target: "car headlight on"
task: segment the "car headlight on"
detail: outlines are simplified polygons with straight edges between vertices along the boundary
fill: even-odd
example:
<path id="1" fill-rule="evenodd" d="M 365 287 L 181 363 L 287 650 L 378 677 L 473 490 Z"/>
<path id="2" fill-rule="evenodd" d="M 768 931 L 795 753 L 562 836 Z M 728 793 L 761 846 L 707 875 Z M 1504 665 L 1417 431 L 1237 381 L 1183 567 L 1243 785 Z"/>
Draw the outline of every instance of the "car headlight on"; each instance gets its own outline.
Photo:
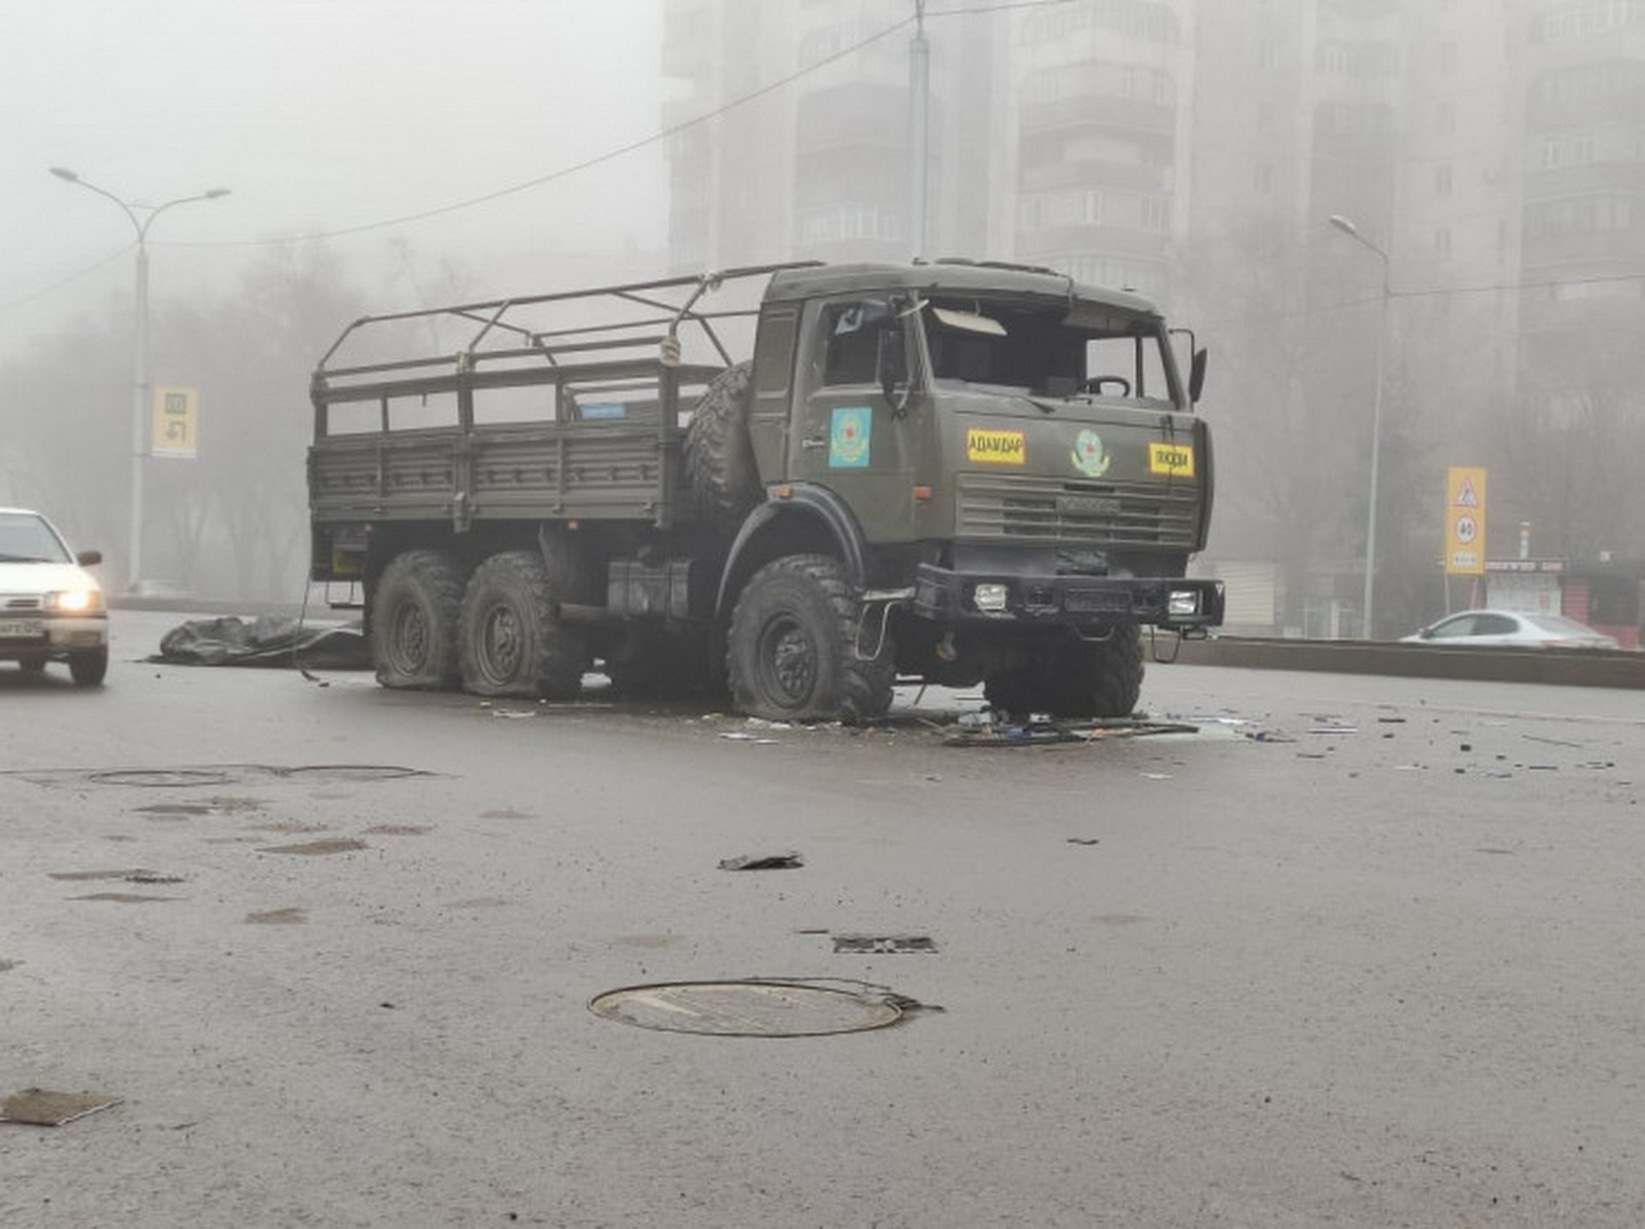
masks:
<path id="1" fill-rule="evenodd" d="M 45 604 L 47 609 L 66 614 L 86 614 L 102 611 L 105 605 L 103 592 L 99 588 L 88 587 L 55 591 L 47 594 Z"/>
<path id="2" fill-rule="evenodd" d="M 1190 617 L 1200 613 L 1200 593 L 1195 590 L 1178 590 L 1169 592 L 1168 601 L 1168 614 L 1172 617 Z"/>
<path id="3" fill-rule="evenodd" d="M 1007 609 L 1008 587 L 1005 583 L 977 583 L 972 590 L 972 602 L 977 611 L 992 613 L 1003 612 Z"/>

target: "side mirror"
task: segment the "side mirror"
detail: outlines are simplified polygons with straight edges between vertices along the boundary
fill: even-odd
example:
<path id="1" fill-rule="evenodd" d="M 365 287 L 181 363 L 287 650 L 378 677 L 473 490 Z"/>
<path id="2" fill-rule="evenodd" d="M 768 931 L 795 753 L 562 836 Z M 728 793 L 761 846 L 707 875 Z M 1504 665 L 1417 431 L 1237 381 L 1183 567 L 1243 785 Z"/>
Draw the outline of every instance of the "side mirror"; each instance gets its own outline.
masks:
<path id="1" fill-rule="evenodd" d="M 898 414 L 906 410 L 909 392 L 909 370 L 904 333 L 893 318 L 880 332 L 877 365 L 877 379 L 883 393 Z"/>
<path id="2" fill-rule="evenodd" d="M 891 305 L 884 300 L 866 300 L 840 313 L 834 327 L 834 336 L 842 336 L 852 334 L 867 328 L 885 328 L 895 323 L 896 314 Z"/>
<path id="3" fill-rule="evenodd" d="M 1188 391 L 1190 403 L 1198 403 L 1202 393 L 1206 374 L 1208 352 L 1206 348 L 1202 347 L 1194 351 L 1191 360 Z"/>
<path id="4" fill-rule="evenodd" d="M 100 564 L 103 560 L 102 552 L 96 550 L 79 551 L 76 556 L 76 563 L 82 567 L 88 567 Z"/>

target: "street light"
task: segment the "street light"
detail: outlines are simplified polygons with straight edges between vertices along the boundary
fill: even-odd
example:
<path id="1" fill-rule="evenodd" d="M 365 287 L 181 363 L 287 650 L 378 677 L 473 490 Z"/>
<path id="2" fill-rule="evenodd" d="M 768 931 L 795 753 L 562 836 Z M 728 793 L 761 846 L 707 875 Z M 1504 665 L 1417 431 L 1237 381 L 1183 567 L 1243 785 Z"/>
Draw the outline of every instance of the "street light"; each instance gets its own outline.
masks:
<path id="1" fill-rule="evenodd" d="M 1379 463 L 1384 377 L 1384 351 L 1390 293 L 1389 280 L 1389 256 L 1383 249 L 1363 236 L 1352 221 L 1340 214 L 1334 214 L 1327 219 L 1331 225 L 1375 254 L 1381 262 L 1381 285 L 1380 312 L 1376 343 L 1375 386 L 1370 461 L 1366 557 L 1362 605 L 1365 639 L 1372 639 L 1376 537 L 1379 483 Z"/>
<path id="2" fill-rule="evenodd" d="M 98 194 L 118 205 L 132 224 L 136 235 L 135 376 L 131 486 L 131 537 L 128 568 L 128 593 L 138 589 L 141 572 L 144 466 L 148 438 L 149 352 L 148 256 L 146 239 L 149 228 L 163 212 L 175 206 L 196 201 L 216 199 L 230 194 L 227 188 L 214 188 L 201 193 L 167 201 L 157 206 L 128 201 L 82 178 L 74 171 L 61 167 L 50 167 L 50 173 L 55 177 Z M 138 210 L 146 211 L 146 217 L 139 218 Z"/>
<path id="3" fill-rule="evenodd" d="M 924 259 L 928 240 L 929 150 L 929 87 L 930 49 L 924 26 L 926 0 L 915 0 L 916 32 L 910 44 L 910 123 L 909 140 L 911 163 L 910 210 L 913 252 L 916 259 Z"/>

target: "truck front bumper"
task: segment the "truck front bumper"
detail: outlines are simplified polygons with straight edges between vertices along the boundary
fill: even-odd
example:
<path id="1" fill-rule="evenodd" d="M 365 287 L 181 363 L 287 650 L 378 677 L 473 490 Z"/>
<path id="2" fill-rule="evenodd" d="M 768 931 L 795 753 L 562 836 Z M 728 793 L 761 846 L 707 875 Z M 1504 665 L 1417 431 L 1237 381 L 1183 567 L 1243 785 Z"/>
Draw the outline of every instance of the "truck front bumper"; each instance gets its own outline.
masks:
<path id="1" fill-rule="evenodd" d="M 944 624 L 1099 627 L 1128 622 L 1190 632 L 1221 625 L 1225 610 L 1224 582 L 1208 579 L 1114 577 L 1079 575 L 1007 575 L 957 571 L 921 563 L 917 572 L 912 608 L 915 616 Z"/>

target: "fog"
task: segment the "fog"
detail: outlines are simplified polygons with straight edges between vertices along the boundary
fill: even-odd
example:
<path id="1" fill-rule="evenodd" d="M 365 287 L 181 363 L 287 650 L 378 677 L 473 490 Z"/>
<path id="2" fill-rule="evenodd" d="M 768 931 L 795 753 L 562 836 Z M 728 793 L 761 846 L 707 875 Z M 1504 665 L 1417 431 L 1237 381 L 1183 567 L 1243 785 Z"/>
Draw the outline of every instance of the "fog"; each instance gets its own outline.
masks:
<path id="1" fill-rule="evenodd" d="M 320 235 L 338 260 L 417 273 L 417 262 L 458 261 L 487 280 L 536 275 L 553 255 L 659 246 L 667 217 L 657 209 L 663 162 L 658 133 L 662 83 L 657 72 L 661 0 L 439 0 L 297 0 L 276 4 L 247 0 L 69 0 L 35 7 L 8 29 L 8 70 L 0 79 L 8 152 L 0 201 L 0 305 L 8 348 L 46 322 L 130 289 L 132 227 L 115 205 L 49 176 L 48 167 L 64 167 L 129 202 L 152 205 L 222 187 L 230 196 L 174 209 L 150 231 L 156 297 L 227 284 L 262 248 Z"/>
<path id="2" fill-rule="evenodd" d="M 172 205 L 150 230 L 153 382 L 202 389 L 199 458 L 150 461 L 145 574 L 220 600 L 286 600 L 302 592 L 307 371 L 358 314 L 797 258 L 901 260 L 922 253 L 1022 261 L 1151 295 L 1213 355 L 1204 411 L 1217 440 L 1217 519 L 1200 569 L 1230 580 L 1232 626 L 1264 634 L 1359 635 L 1376 456 L 1376 634 L 1395 635 L 1483 595 L 1483 578 L 1445 573 L 1445 479 L 1450 466 L 1490 470 L 1489 557 L 1535 556 L 1618 581 L 1592 621 L 1638 625 L 1645 492 L 1631 472 L 1645 445 L 1639 406 L 1645 211 L 1633 203 L 1645 118 L 1634 79 L 1645 74 L 1645 20 L 1634 6 L 1578 0 L 535 0 L 146 1 L 141 7 L 65 0 L 14 24 L 0 97 L 11 120 L 0 205 L 0 348 L 9 436 L 0 500 L 45 507 L 124 579 L 133 359 L 133 222 L 97 188 L 143 208 L 227 187 L 229 195 Z M 911 90 L 922 44 L 929 53 L 928 109 Z M 924 116 L 926 160 L 913 155 Z"/>

